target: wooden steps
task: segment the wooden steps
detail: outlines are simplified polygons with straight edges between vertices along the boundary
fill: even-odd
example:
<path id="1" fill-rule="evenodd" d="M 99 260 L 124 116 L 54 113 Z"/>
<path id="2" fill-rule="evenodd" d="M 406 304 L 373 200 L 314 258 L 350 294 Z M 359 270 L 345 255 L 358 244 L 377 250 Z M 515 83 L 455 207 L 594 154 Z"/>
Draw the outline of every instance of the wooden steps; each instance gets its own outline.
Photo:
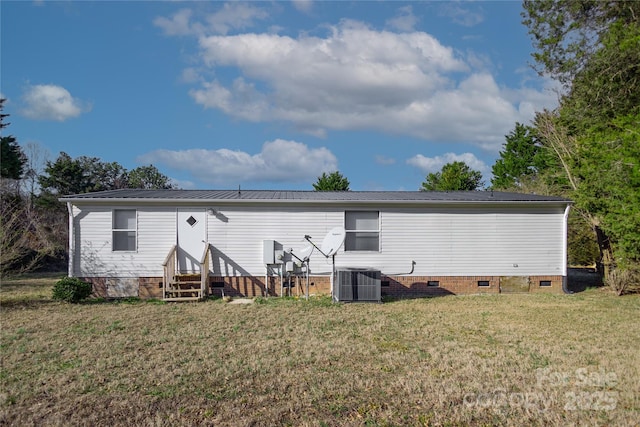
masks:
<path id="1" fill-rule="evenodd" d="M 202 299 L 199 297 L 166 297 L 162 300 L 164 301 L 171 302 L 181 302 L 194 301 L 198 301 Z"/>
<path id="2" fill-rule="evenodd" d="M 176 293 L 178 294 L 192 292 L 200 292 L 200 288 L 192 288 L 182 289 L 178 288 L 180 289 L 169 289 L 165 292 L 170 293 Z"/>
<path id="3" fill-rule="evenodd" d="M 165 294 L 164 301 L 194 301 L 203 299 L 201 284 L 200 274 L 188 273 L 190 274 L 176 274 L 165 289 Z"/>
<path id="4" fill-rule="evenodd" d="M 164 280 L 163 291 L 163 301 L 196 301 L 206 298 L 208 291 L 208 278 L 210 270 L 211 245 L 206 243 L 200 263 L 200 272 L 180 272 L 178 258 L 177 259 L 178 249 L 177 245 L 173 245 L 163 263 L 163 276 Z"/>

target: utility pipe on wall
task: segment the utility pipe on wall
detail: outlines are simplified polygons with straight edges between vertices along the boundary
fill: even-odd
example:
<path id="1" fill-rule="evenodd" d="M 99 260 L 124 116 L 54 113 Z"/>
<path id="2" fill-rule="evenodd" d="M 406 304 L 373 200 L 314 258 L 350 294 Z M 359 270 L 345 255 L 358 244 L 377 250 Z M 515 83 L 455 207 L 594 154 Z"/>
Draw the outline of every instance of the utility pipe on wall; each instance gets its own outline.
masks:
<path id="1" fill-rule="evenodd" d="M 573 294 L 573 291 L 568 289 L 568 271 L 567 267 L 568 257 L 568 244 L 567 240 L 568 232 L 568 218 L 570 210 L 571 205 L 567 204 L 564 212 L 563 221 L 563 229 L 562 262 L 562 289 L 564 293 L 569 294 Z"/>
<path id="2" fill-rule="evenodd" d="M 69 249 L 68 276 L 73 278 L 75 265 L 74 266 L 75 250 L 75 239 L 73 215 L 73 207 L 71 202 L 67 202 L 68 217 L 69 225 L 69 243 L 68 241 Z"/>

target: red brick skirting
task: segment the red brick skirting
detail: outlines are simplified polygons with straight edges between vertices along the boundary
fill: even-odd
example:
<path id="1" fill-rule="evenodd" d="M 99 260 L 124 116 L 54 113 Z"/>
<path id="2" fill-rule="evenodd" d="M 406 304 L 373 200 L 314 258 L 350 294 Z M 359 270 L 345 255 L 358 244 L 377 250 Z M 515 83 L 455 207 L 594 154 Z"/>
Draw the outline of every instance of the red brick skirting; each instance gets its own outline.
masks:
<path id="1" fill-rule="evenodd" d="M 507 284 L 517 283 L 517 292 L 535 292 L 562 293 L 563 276 L 556 275 L 550 276 L 503 277 L 499 276 L 388 276 L 382 275 L 381 295 L 386 296 L 411 298 L 415 297 L 445 295 L 490 293 L 495 294 L 509 290 L 513 292 L 513 287 L 507 288 Z M 146 277 L 123 279 L 97 278 L 82 278 L 93 284 L 94 295 L 101 297 L 116 297 L 135 296 L 145 299 L 162 299 L 163 277 Z M 265 295 L 265 278 L 254 276 L 236 276 L 232 277 L 210 277 L 209 294 L 217 296 L 225 295 L 235 297 L 256 297 Z M 282 290 L 285 295 L 304 295 L 306 288 L 306 278 L 293 279 L 290 285 L 286 278 L 282 287 L 279 277 L 268 277 L 268 296 L 280 296 Z M 309 289 L 310 295 L 330 295 L 330 278 L 325 276 L 311 276 Z"/>

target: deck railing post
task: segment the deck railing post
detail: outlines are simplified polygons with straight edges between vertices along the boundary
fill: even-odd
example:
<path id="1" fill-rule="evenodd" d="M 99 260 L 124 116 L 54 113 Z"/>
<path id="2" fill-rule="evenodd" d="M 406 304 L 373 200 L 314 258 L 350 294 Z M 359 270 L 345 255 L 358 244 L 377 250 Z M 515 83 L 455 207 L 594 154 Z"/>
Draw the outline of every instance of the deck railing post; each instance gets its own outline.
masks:
<path id="1" fill-rule="evenodd" d="M 171 282 L 175 280 L 175 275 L 177 267 L 176 263 L 177 261 L 176 252 L 177 254 L 177 246 L 173 245 L 163 263 L 163 300 L 166 299 L 166 295 L 168 287 Z"/>
<path id="2" fill-rule="evenodd" d="M 208 292 L 208 281 L 210 264 L 209 260 L 210 256 L 211 245 L 209 243 L 205 243 L 205 247 L 204 251 L 203 256 L 200 263 L 201 277 L 201 298 L 204 299 Z"/>

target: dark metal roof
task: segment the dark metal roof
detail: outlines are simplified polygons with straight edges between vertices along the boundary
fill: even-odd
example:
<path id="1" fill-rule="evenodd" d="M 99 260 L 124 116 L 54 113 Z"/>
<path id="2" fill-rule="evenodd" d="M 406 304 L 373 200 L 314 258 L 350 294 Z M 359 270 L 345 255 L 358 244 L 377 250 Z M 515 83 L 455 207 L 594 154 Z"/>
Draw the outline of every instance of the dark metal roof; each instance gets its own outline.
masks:
<path id="1" fill-rule="evenodd" d="M 308 191 L 256 190 L 163 190 L 122 189 L 64 196 L 59 199 L 64 202 L 74 201 L 129 201 L 168 202 L 172 201 L 181 202 L 217 201 L 224 202 L 242 201 L 271 202 L 285 201 L 300 202 L 474 202 L 553 202 L 570 203 L 570 200 L 558 197 L 529 194 L 483 191 L 436 192 L 424 191 L 340 191 L 330 192 Z"/>

